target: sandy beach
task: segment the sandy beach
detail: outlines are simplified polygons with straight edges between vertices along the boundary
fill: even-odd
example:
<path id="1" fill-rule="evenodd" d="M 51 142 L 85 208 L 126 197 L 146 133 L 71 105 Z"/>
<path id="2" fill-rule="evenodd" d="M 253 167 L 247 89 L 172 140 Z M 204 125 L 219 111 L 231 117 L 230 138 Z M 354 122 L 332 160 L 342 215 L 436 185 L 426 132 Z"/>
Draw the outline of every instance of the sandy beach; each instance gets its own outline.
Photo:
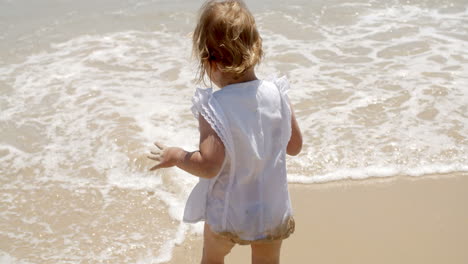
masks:
<path id="1" fill-rule="evenodd" d="M 395 177 L 384 179 L 372 179 L 361 181 L 346 181 L 307 185 L 290 184 L 290 190 L 297 224 L 295 233 L 283 245 L 281 263 L 382 263 L 412 263 L 436 264 L 444 263 L 457 264 L 468 263 L 468 253 L 465 248 L 468 243 L 468 193 L 468 174 L 435 175 L 418 177 Z M 191 236 L 175 249 L 174 257 L 169 263 L 199 263 L 202 247 L 202 238 L 198 236 Z M 226 259 L 226 263 L 250 263 L 250 247 L 237 245 Z"/>

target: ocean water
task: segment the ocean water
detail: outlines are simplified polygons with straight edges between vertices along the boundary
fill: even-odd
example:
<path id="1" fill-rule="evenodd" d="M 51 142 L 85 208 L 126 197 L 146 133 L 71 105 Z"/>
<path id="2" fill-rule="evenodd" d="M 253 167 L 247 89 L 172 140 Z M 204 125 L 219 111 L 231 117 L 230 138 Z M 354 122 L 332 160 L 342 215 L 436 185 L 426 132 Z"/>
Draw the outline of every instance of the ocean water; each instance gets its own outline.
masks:
<path id="1" fill-rule="evenodd" d="M 42 1 L 0 0 L 0 263 L 169 263 L 174 246 L 183 242 L 186 234 L 200 232 L 202 225 L 188 225 L 181 222 L 185 200 L 198 179 L 177 169 L 147 172 L 152 163 L 145 158 L 155 140 L 195 151 L 198 141 L 197 122 L 190 113 L 196 68 L 191 56 L 190 36 L 201 1 L 162 1 L 111 0 L 97 1 L 46 0 Z M 468 0 L 437 1 L 359 0 L 267 1 L 247 1 L 255 17 L 264 42 L 265 58 L 257 69 L 259 78 L 287 75 L 291 84 L 290 94 L 304 137 L 304 147 L 301 155 L 287 159 L 290 183 L 310 184 L 351 179 L 362 180 L 400 175 L 424 177 L 429 174 L 468 173 Z"/>

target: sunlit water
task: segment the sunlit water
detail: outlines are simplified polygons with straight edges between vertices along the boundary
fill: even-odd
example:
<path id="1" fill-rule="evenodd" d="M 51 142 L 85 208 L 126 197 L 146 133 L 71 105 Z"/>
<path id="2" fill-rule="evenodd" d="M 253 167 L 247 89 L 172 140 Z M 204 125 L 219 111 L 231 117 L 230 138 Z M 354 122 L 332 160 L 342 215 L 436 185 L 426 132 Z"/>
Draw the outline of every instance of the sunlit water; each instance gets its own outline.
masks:
<path id="1" fill-rule="evenodd" d="M 4 1 L 0 2 L 0 189 L 0 263 L 158 263 L 170 260 L 174 245 L 183 241 L 186 233 L 199 231 L 202 226 L 181 224 L 184 202 L 197 179 L 175 168 L 150 174 L 147 170 L 152 164 L 144 158 L 154 140 L 195 150 L 198 142 L 197 122 L 190 113 L 196 68 L 191 57 L 190 35 L 200 1 L 41 1 Z M 255 16 L 264 41 L 265 58 L 257 71 L 261 78 L 287 75 L 291 83 L 290 97 L 295 107 L 305 142 L 302 155 L 289 159 L 289 181 L 303 184 L 399 175 L 421 176 L 454 172 L 467 172 L 468 98 L 468 1 L 313 1 L 280 1 L 247 1 Z"/>

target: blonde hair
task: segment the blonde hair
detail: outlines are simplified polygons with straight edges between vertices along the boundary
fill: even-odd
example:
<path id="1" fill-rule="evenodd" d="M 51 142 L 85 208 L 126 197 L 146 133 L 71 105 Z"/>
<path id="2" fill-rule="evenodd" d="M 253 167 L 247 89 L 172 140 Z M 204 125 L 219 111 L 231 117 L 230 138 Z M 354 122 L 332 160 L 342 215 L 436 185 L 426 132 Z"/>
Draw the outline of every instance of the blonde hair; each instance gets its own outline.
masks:
<path id="1" fill-rule="evenodd" d="M 207 2 L 201 7 L 198 23 L 193 34 L 193 54 L 198 60 L 199 65 L 198 82 L 203 81 L 207 71 L 206 66 L 210 67 L 211 62 L 216 62 L 217 66 L 221 72 L 230 73 L 237 77 L 260 62 L 263 53 L 262 48 L 262 40 L 257 30 L 254 17 L 243 2 L 239 0 L 230 0 L 220 1 L 212 0 Z"/>

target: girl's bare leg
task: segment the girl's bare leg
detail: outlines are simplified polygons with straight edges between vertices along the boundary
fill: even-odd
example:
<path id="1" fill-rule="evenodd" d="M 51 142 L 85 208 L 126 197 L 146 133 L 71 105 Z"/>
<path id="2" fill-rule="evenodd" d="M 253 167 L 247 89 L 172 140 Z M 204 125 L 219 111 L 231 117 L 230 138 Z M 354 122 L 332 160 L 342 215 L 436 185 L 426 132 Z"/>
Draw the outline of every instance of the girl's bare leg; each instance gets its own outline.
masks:
<path id="1" fill-rule="evenodd" d="M 279 264 L 280 258 L 280 252 L 282 240 L 277 241 L 265 243 L 253 243 L 251 244 L 252 254 L 252 264 Z"/>
<path id="2" fill-rule="evenodd" d="M 204 231 L 204 237 L 203 254 L 201 264 L 223 264 L 225 256 L 229 253 L 235 244 L 232 242 L 212 232 L 208 225 L 205 222 Z"/>

